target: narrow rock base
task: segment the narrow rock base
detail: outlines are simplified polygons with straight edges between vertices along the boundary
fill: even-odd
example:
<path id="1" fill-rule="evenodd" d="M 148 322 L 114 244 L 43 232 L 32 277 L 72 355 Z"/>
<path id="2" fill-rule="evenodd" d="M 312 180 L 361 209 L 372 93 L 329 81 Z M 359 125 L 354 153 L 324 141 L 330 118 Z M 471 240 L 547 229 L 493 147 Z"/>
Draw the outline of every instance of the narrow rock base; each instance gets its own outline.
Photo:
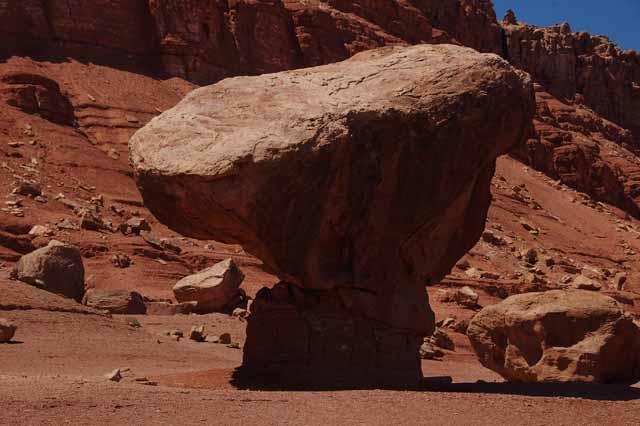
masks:
<path id="1" fill-rule="evenodd" d="M 394 329 L 353 313 L 346 309 L 338 291 L 315 291 L 303 290 L 294 285 L 280 283 L 272 289 L 261 289 L 251 307 L 251 314 L 248 318 L 247 339 L 244 350 L 243 365 L 236 376 L 241 380 L 257 381 L 267 385 L 347 387 L 396 386 L 403 387 L 417 385 L 422 378 L 418 351 L 423 338 L 419 335 L 398 329 Z"/>

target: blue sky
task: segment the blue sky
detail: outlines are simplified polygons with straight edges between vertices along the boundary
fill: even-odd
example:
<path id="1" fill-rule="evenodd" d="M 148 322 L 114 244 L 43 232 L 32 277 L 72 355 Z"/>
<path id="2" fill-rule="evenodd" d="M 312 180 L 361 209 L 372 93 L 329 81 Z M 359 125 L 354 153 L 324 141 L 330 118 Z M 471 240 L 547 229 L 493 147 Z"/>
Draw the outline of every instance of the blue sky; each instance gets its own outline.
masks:
<path id="1" fill-rule="evenodd" d="M 565 21 L 570 23 L 573 31 L 587 31 L 593 34 L 606 35 L 624 49 L 634 49 L 640 53 L 640 0 L 501 0 L 493 0 L 498 18 L 500 21 L 509 7 L 514 10 L 518 19 L 527 23 L 540 26 L 547 26 Z"/>

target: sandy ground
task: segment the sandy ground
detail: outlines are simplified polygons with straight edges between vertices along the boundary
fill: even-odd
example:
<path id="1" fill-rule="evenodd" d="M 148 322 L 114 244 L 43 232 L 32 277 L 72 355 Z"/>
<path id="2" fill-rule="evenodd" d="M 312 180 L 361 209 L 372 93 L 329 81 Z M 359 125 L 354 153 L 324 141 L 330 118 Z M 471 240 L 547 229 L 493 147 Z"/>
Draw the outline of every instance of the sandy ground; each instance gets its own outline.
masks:
<path id="1" fill-rule="evenodd" d="M 207 334 L 227 332 L 241 345 L 244 340 L 244 321 L 223 314 L 176 316 L 136 316 L 141 328 L 128 325 L 133 316 L 109 317 L 87 313 L 52 312 L 40 309 L 2 311 L 3 316 L 21 325 L 14 344 L 0 345 L 0 424 L 5 425 L 239 425 L 258 423 L 264 425 L 629 425 L 637 425 L 640 412 L 640 389 L 609 386 L 546 387 L 507 384 L 492 372 L 481 367 L 472 353 L 464 335 L 452 333 L 457 351 L 447 353 L 443 361 L 423 361 L 423 371 L 427 379 L 421 388 L 408 390 L 376 389 L 361 390 L 247 389 L 233 383 L 232 374 L 241 361 L 242 351 L 217 344 L 192 342 L 186 339 L 177 342 L 162 334 L 165 330 L 180 329 L 187 333 L 192 325 L 205 325 Z M 116 384 L 104 376 L 116 368 L 131 369 L 126 379 Z M 472 314 L 458 308 L 436 304 L 439 316 Z M 451 375 L 453 383 L 448 385 L 430 382 L 428 377 Z M 155 387 L 136 383 L 131 379 L 144 377 L 159 384 Z"/>

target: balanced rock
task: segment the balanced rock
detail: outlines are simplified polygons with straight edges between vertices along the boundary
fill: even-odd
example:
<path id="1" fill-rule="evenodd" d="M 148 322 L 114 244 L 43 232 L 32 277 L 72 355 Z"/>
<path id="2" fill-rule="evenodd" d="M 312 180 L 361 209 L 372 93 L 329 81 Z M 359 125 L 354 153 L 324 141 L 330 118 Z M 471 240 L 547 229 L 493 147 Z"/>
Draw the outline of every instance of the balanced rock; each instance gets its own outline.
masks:
<path id="1" fill-rule="evenodd" d="M 144 201 L 159 220 L 186 236 L 237 244 L 263 261 L 265 268 L 280 277 L 282 284 L 258 292 L 249 317 L 243 364 L 250 369 L 292 368 L 312 372 L 318 369 L 372 377 L 377 373 L 416 378 L 421 376 L 418 352 L 424 336 L 433 331 L 434 319 L 423 286 L 438 282 L 481 237 L 490 200 L 489 187 L 497 157 L 525 139 L 534 107 L 531 81 L 500 58 L 457 46 L 422 45 L 413 47 L 391 47 L 361 53 L 342 63 L 260 76 L 232 78 L 192 92 L 177 106 L 154 119 L 130 140 L 130 157 Z"/>
<path id="2" fill-rule="evenodd" d="M 0 343 L 6 343 L 10 341 L 14 337 L 17 326 L 11 322 L 5 319 L 0 318 Z"/>
<path id="3" fill-rule="evenodd" d="M 623 312 L 614 299 L 589 291 L 573 290 L 569 291 L 554 290 L 541 293 L 530 293 L 513 296 L 500 303 L 485 308 L 473 318 L 467 330 L 467 334 L 480 361 L 483 365 L 499 373 L 507 380 L 526 382 L 625 382 L 632 383 L 640 380 L 640 329 Z"/>
<path id="4" fill-rule="evenodd" d="M 244 279 L 244 275 L 240 269 L 235 264 L 231 258 L 218 263 L 211 267 L 194 274 L 181 279 L 173 288 L 173 292 L 178 302 L 196 302 L 195 312 L 205 313 L 219 311 L 231 307 L 234 301 L 238 300 L 240 293 L 239 287 Z"/>
<path id="5" fill-rule="evenodd" d="M 83 304 L 96 309 L 107 311 L 112 314 L 119 314 L 142 315 L 146 313 L 146 306 L 143 297 L 137 292 L 125 290 L 98 290 L 92 289 L 87 291 L 83 299 Z"/>
<path id="6" fill-rule="evenodd" d="M 52 240 L 47 246 L 43 247 L 21 257 L 12 271 L 11 276 L 18 280 L 81 302 L 84 292 L 84 268 L 81 253 L 75 246 Z"/>

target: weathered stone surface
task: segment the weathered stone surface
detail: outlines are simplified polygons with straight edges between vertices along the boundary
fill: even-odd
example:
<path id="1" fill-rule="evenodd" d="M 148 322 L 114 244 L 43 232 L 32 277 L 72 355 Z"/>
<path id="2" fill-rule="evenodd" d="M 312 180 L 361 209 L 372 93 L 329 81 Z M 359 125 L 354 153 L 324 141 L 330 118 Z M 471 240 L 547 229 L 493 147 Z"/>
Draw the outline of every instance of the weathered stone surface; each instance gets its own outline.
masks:
<path id="1" fill-rule="evenodd" d="M 589 291 L 574 290 L 570 291 L 553 290 L 543 293 L 529 293 L 510 297 L 499 304 L 487 307 L 473 318 L 467 330 L 467 334 L 481 363 L 509 380 L 527 382 L 566 382 L 575 381 L 598 382 L 635 382 L 640 379 L 640 329 L 623 312 L 614 299 Z"/>
<path id="2" fill-rule="evenodd" d="M 80 251 L 74 246 L 51 240 L 48 245 L 23 256 L 17 263 L 12 271 L 12 277 L 29 284 L 76 300 L 80 302 L 84 294 L 84 267 Z"/>
<path id="3" fill-rule="evenodd" d="M 329 306 L 339 300 L 346 306 L 338 309 L 311 302 L 307 309 L 316 312 L 342 310 L 337 323 L 348 322 L 355 311 L 369 320 L 361 321 L 373 340 L 374 327 L 365 325 L 371 319 L 382 321 L 391 336 L 395 327 L 411 330 L 404 338 L 416 345 L 394 362 L 370 359 L 380 367 L 403 368 L 409 358 L 415 360 L 421 334 L 426 334 L 434 322 L 422 289 L 426 282 L 436 282 L 479 237 L 489 199 L 487 190 L 495 157 L 523 136 L 511 123 L 518 122 L 525 128 L 532 112 L 531 91 L 525 80 L 496 57 L 482 56 L 463 48 L 425 46 L 367 53 L 339 65 L 251 79 L 235 79 L 195 92 L 173 111 L 156 120 L 132 139 L 131 156 L 145 201 L 159 218 L 183 234 L 239 243 L 262 260 L 282 278 L 309 289 L 326 291 Z M 306 320 L 297 313 L 295 300 L 286 319 L 278 318 L 279 303 L 270 310 L 272 300 L 290 300 L 272 294 L 277 288 L 256 298 L 249 326 L 249 342 L 262 334 L 252 328 L 291 329 L 297 320 L 302 330 Z M 274 352 L 246 350 L 245 363 L 274 360 L 284 349 L 282 340 L 297 342 L 290 360 L 309 364 L 303 339 L 282 336 L 272 343 Z M 457 178 L 448 190 L 436 184 L 444 168 L 456 166 Z M 438 156 L 440 168 L 435 174 L 423 165 Z M 467 136 L 476 138 L 471 157 L 463 147 Z M 216 111 L 200 124 L 189 119 L 206 111 Z M 478 83 L 469 85 L 459 72 L 463 66 Z M 415 191 L 410 182 L 434 182 L 434 186 Z M 484 90 L 492 92 L 484 101 L 473 100 Z M 248 97 L 265 101 L 249 105 L 241 101 Z M 487 117 L 489 111 L 497 112 L 506 106 L 505 114 Z M 443 216 L 450 218 L 446 223 L 426 219 Z M 291 106 L 291 99 L 314 99 Z M 439 117 L 451 120 L 443 127 L 438 126 Z M 439 140 L 451 144 L 442 150 Z M 486 126 L 504 120 L 505 125 Z M 397 148 L 397 140 L 403 140 L 403 147 Z M 453 232 L 461 227 L 469 232 Z"/>
<path id="4" fill-rule="evenodd" d="M 5 318 L 0 318 L 0 343 L 6 343 L 10 341 L 14 337 L 17 326 L 8 320 L 4 319 Z"/>
<path id="5" fill-rule="evenodd" d="M 159 219 L 183 235 L 238 244 L 264 261 L 266 267 L 297 288 L 328 293 L 319 299 L 342 303 L 339 318 L 361 324 L 376 320 L 382 325 L 365 327 L 373 337 L 375 328 L 384 328 L 389 335 L 402 334 L 407 342 L 405 360 L 388 363 L 382 358 L 392 347 L 374 349 L 371 345 L 349 359 L 356 365 L 366 355 L 375 366 L 417 369 L 417 350 L 422 337 L 433 329 L 433 315 L 425 298 L 424 284 L 438 282 L 480 237 L 490 199 L 488 188 L 497 156 L 522 140 L 534 110 L 530 80 L 497 57 L 454 46 L 420 46 L 411 48 L 390 48 L 364 53 L 340 64 L 252 78 L 234 78 L 191 93 L 180 105 L 151 122 L 131 139 L 131 158 L 145 203 Z M 255 299 L 263 305 L 252 310 L 244 362 L 274 361 L 278 356 L 252 349 L 263 344 L 253 327 L 277 329 L 279 304 L 269 307 L 272 300 L 289 299 L 265 293 Z M 312 355 L 298 342 L 290 361 L 307 363 Z M 307 308 L 321 315 L 326 306 L 313 302 Z M 285 315 L 296 318 L 295 301 Z M 307 319 L 298 317 L 301 329 Z"/>
<path id="6" fill-rule="evenodd" d="M 143 298 L 139 293 L 126 290 L 98 290 L 92 289 L 87 291 L 83 299 L 83 304 L 96 309 L 105 310 L 113 314 L 121 314 L 142 315 L 146 313 L 146 306 Z"/>
<path id="7" fill-rule="evenodd" d="M 203 313 L 220 311 L 226 309 L 232 309 L 236 307 L 231 305 L 239 299 L 240 293 L 239 287 L 244 279 L 244 275 L 240 269 L 235 264 L 232 259 L 227 259 L 206 269 L 182 279 L 173 287 L 174 294 L 178 302 L 196 302 L 195 311 Z"/>

